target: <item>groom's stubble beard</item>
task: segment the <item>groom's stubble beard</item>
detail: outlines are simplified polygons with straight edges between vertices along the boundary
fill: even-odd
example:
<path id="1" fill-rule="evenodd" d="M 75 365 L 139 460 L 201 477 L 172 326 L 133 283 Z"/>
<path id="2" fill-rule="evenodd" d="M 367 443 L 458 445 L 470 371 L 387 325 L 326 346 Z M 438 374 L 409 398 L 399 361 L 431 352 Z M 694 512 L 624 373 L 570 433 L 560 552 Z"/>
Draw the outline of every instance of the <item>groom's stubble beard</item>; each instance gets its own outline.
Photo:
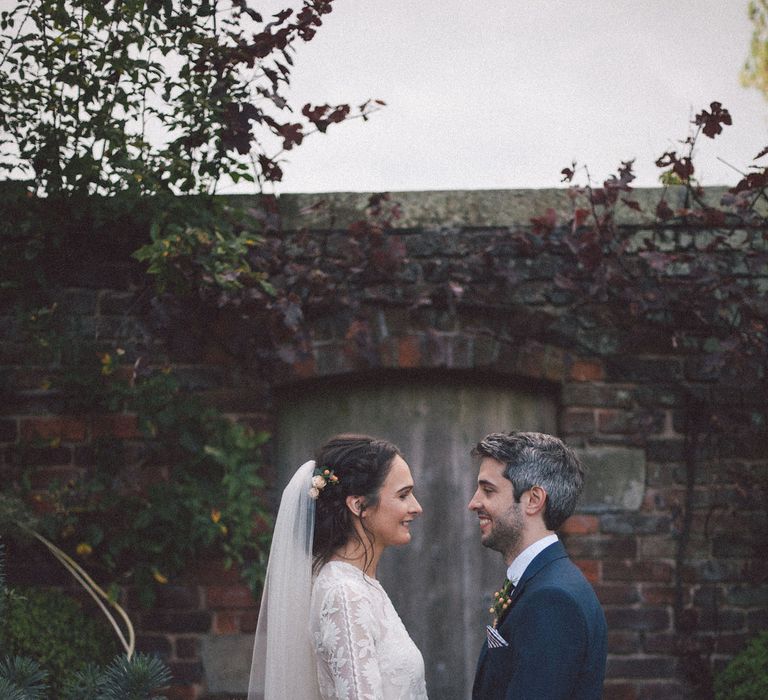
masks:
<path id="1" fill-rule="evenodd" d="M 492 521 L 492 527 L 487 537 L 481 540 L 482 545 L 506 556 L 508 552 L 516 551 L 523 535 L 523 518 L 521 512 L 521 507 L 519 503 L 513 503 L 509 510 L 501 516 L 494 517 Z"/>

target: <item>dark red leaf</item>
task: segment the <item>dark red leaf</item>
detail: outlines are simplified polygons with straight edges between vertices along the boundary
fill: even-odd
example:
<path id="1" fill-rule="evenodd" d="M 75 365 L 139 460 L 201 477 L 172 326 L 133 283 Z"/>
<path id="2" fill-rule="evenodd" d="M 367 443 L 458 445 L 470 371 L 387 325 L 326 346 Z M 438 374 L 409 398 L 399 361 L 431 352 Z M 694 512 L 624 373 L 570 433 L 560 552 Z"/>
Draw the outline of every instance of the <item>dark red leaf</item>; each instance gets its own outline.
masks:
<path id="1" fill-rule="evenodd" d="M 277 25 L 281 24 L 289 17 L 293 14 L 293 9 L 287 8 L 283 10 L 272 16 L 275 17 L 275 21 L 273 24 Z"/>
<path id="2" fill-rule="evenodd" d="M 619 178 L 623 184 L 627 184 L 635 179 L 635 176 L 633 172 L 633 167 L 634 159 L 629 161 L 623 161 L 619 170 Z"/>
<path id="3" fill-rule="evenodd" d="M 257 58 L 265 58 L 273 51 L 276 45 L 275 37 L 268 31 L 263 31 L 253 37 L 253 43 L 248 48 Z"/>
<path id="4" fill-rule="evenodd" d="M 573 224 L 573 228 L 574 230 L 583 226 L 585 222 L 588 218 L 591 212 L 587 209 L 583 208 L 577 208 L 574 213 Z"/>
<path id="5" fill-rule="evenodd" d="M 672 218 L 674 215 L 674 213 L 665 200 L 661 200 L 656 207 L 656 216 L 661 220 L 666 220 Z"/>
<path id="6" fill-rule="evenodd" d="M 541 235 L 550 233 L 557 226 L 557 216 L 556 211 L 552 208 L 548 208 L 543 217 L 535 217 L 530 219 L 533 227 L 533 233 L 536 235 Z"/>
<path id="7" fill-rule="evenodd" d="M 672 170 L 681 180 L 689 180 L 692 176 L 694 172 L 694 167 L 691 159 L 687 156 L 679 159 L 673 164 Z"/>
<path id="8" fill-rule="evenodd" d="M 268 181 L 273 182 L 278 182 L 282 180 L 283 172 L 277 163 L 261 153 L 258 158 L 264 178 Z"/>
<path id="9" fill-rule="evenodd" d="M 677 157 L 676 152 L 672 151 L 673 152 L 666 152 L 654 162 L 657 167 L 666 167 L 673 164 L 677 161 Z"/>
<path id="10" fill-rule="evenodd" d="M 767 154 L 768 154 L 768 146 L 767 146 L 761 150 L 755 157 L 754 160 L 756 160 Z"/>
<path id="11" fill-rule="evenodd" d="M 627 206 L 635 211 L 642 212 L 642 209 L 640 205 L 637 201 L 628 199 L 626 198 L 622 198 L 622 202 Z"/>
<path id="12" fill-rule="evenodd" d="M 283 138 L 283 148 L 286 150 L 291 150 L 294 145 L 300 145 L 302 142 L 304 137 L 302 124 L 298 123 L 280 125 L 278 132 Z"/>
<path id="13" fill-rule="evenodd" d="M 277 88 L 279 78 L 277 72 L 267 67 L 263 67 L 262 69 L 264 73 L 273 85 L 273 88 Z"/>
<path id="14" fill-rule="evenodd" d="M 752 172 L 745 176 L 735 187 L 729 191 L 733 194 L 737 194 L 741 192 L 758 190 L 768 186 L 768 168 L 761 171 Z"/>
<path id="15" fill-rule="evenodd" d="M 343 121 L 348 115 L 350 111 L 349 105 L 340 105 L 334 108 L 334 110 L 329 114 L 327 118 L 329 123 L 339 123 Z"/>
<path id="16" fill-rule="evenodd" d="M 710 105 L 711 112 L 704 110 L 697 114 L 693 123 L 698 126 L 702 126 L 703 133 L 710 138 L 714 138 L 718 134 L 722 132 L 722 125 L 731 125 L 732 121 L 731 117 L 727 109 L 722 108 L 721 102 L 712 102 Z"/>

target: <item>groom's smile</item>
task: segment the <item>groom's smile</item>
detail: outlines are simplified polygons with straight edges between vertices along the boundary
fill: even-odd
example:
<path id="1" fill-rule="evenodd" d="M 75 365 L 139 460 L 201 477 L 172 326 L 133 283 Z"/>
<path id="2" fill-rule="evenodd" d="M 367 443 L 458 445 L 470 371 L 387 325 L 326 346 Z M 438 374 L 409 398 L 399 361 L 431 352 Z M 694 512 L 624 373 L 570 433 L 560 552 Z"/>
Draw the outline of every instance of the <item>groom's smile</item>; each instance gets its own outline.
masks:
<path id="1" fill-rule="evenodd" d="M 484 458 L 480 464 L 476 490 L 468 505 L 469 509 L 477 515 L 481 534 L 481 543 L 485 546 L 500 552 L 506 556 L 519 542 L 523 528 L 520 504 L 515 502 L 513 485 L 504 475 L 504 465 L 493 458 Z"/>

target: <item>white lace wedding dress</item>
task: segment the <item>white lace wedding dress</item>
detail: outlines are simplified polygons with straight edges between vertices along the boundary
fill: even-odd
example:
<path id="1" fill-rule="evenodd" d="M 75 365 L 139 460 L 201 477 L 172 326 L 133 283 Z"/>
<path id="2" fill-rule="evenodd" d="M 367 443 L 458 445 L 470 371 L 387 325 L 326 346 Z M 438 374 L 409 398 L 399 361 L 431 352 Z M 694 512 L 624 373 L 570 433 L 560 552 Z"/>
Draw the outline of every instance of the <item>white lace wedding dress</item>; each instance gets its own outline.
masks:
<path id="1" fill-rule="evenodd" d="M 323 700 L 427 700 L 423 659 L 418 649 L 411 639 L 385 591 L 376 580 L 366 576 L 356 567 L 345 562 L 331 561 L 322 568 L 313 584 L 310 613 L 310 629 L 316 655 L 319 685 Z"/>

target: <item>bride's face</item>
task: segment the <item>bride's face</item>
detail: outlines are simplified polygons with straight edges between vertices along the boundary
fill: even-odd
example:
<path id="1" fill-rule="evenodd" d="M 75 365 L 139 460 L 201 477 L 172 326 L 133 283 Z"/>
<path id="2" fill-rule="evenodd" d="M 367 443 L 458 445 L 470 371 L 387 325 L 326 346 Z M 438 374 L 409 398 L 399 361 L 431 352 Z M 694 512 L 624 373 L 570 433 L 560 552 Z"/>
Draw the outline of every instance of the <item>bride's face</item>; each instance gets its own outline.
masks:
<path id="1" fill-rule="evenodd" d="M 377 506 L 364 510 L 363 515 L 366 529 L 374 536 L 375 546 L 383 548 L 392 545 L 406 544 L 411 541 L 410 523 L 422 513 L 422 508 L 413 493 L 414 484 L 408 464 L 399 456 L 395 456 L 387 476 L 381 488 Z"/>

